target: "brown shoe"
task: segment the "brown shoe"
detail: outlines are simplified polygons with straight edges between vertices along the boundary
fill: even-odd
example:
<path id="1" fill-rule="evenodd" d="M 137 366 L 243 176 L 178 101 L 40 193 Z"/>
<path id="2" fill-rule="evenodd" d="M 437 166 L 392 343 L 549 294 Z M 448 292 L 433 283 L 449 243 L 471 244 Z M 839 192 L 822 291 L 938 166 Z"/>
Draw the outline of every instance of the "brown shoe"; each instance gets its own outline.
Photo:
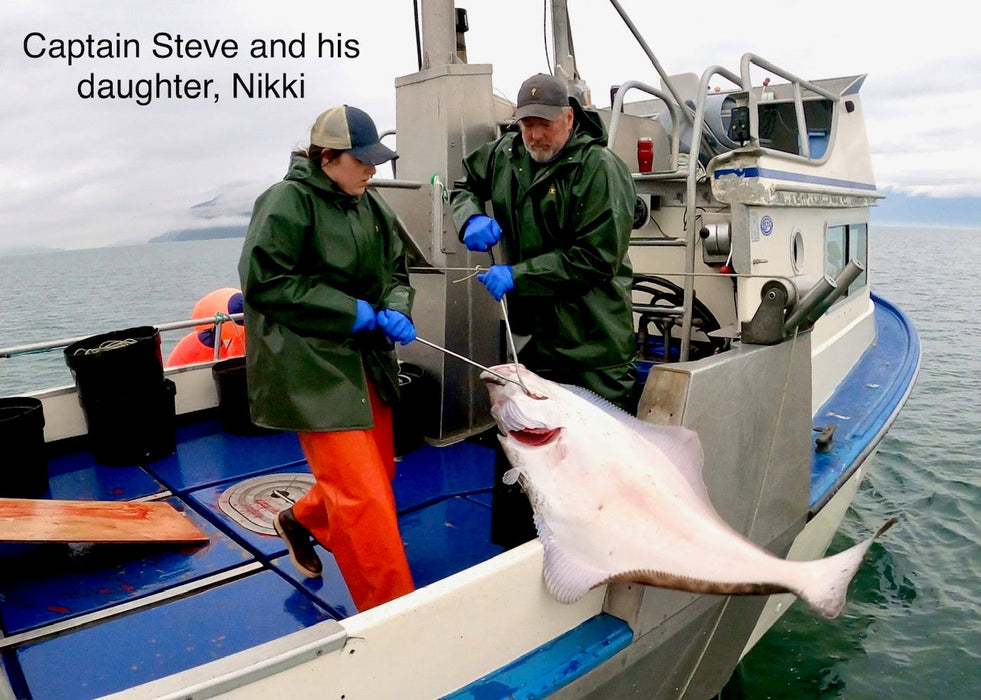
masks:
<path id="1" fill-rule="evenodd" d="M 295 566 L 306 576 L 310 578 L 320 577 L 322 573 L 322 563 L 313 546 L 310 533 L 296 518 L 291 507 L 279 513 L 274 521 L 274 527 L 279 536 L 285 541 L 291 559 Z"/>

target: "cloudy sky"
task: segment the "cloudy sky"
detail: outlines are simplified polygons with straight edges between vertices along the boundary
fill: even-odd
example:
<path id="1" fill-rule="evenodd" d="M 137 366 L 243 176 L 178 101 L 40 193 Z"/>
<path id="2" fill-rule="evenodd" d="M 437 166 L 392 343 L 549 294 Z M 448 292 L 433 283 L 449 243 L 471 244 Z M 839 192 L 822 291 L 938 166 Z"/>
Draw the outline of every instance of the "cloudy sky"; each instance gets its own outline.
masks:
<path id="1" fill-rule="evenodd" d="M 363 0 L 354 3 L 276 0 L 3 0 L 0 10 L 0 248 L 32 245 L 74 248 L 143 241 L 167 231 L 207 224 L 241 224 L 243 219 L 223 215 L 248 210 L 256 194 L 283 175 L 290 150 L 306 144 L 311 122 L 322 109 L 345 102 L 371 112 L 381 130 L 395 128 L 395 78 L 417 70 L 412 0 Z M 888 9 L 889 4 L 831 0 L 820 3 L 727 2 L 659 3 L 648 0 L 620 0 L 669 73 L 696 72 L 716 64 L 737 72 L 741 54 L 749 50 L 808 79 L 869 73 L 862 93 L 878 185 L 891 195 L 939 198 L 981 197 L 979 123 L 981 119 L 981 66 L 975 28 L 953 0 L 937 0 L 915 12 Z M 468 54 L 470 63 L 493 63 L 495 91 L 512 100 L 523 77 L 547 69 L 542 4 L 536 0 L 458 0 L 469 12 Z M 610 85 L 632 79 L 657 84 L 657 75 L 611 6 L 602 0 L 569 0 L 580 70 L 601 106 Z M 157 76 L 189 86 L 182 98 L 140 100 L 91 96 L 93 86 L 151 80 Z M 234 75 L 265 74 L 292 82 L 296 97 L 234 98 Z M 253 41 L 283 39 L 295 55 L 283 58 L 251 57 Z M 346 56 L 319 55 L 320 37 L 344 44 Z M 218 54 L 187 56 L 205 40 Z"/>

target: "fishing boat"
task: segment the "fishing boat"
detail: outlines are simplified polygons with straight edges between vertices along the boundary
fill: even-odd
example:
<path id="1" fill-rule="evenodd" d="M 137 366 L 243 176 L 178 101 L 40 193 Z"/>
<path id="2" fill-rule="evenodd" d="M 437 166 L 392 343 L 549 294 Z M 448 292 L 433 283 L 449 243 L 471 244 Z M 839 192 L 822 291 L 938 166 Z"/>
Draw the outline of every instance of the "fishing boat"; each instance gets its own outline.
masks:
<path id="1" fill-rule="evenodd" d="M 542 547 L 535 538 L 515 546 L 495 543 L 490 524 L 496 515 L 494 430 L 478 368 L 508 360 L 503 311 L 465 271 L 490 264 L 487 254 L 467 252 L 456 237 L 448 198 L 467 152 L 511 127 L 511 105 L 495 94 L 491 66 L 466 62 L 466 14 L 449 0 L 421 0 L 419 70 L 396 79 L 397 174 L 373 183 L 397 211 L 412 257 L 418 341 L 399 349 L 406 384 L 396 415 L 399 459 L 394 486 L 401 530 L 417 590 L 366 612 L 356 610 L 328 551 L 323 579 L 306 579 L 291 563 L 270 519 L 302 494 L 312 478 L 294 434 L 254 429 L 233 394 L 235 368 L 225 359 L 165 368 L 152 410 L 137 402 L 100 421 L 73 352 L 102 333 L 3 349 L 1 361 L 44 350 L 64 352 L 75 382 L 26 395 L 41 407 L 47 476 L 35 498 L 66 501 L 167 502 L 207 537 L 199 543 L 0 543 L 0 698 L 197 698 L 214 697 L 451 698 L 710 697 L 721 691 L 741 658 L 794 601 L 792 595 L 722 597 L 622 583 L 599 586 L 572 605 L 553 600 L 542 582 Z M 652 64 L 623 68 L 623 81 L 609 89 L 610 105 L 597 106 L 574 58 L 566 2 L 550 4 L 556 75 L 608 126 L 609 146 L 630 168 L 638 196 L 631 245 L 638 344 L 637 416 L 647 422 L 684 425 L 698 432 L 705 454 L 704 480 L 716 509 L 736 530 L 777 555 L 805 559 L 823 556 L 878 448 L 912 389 L 920 365 L 917 333 L 901 310 L 875 294 L 869 211 L 881 196 L 874 182 L 860 94 L 864 75 L 807 80 L 760 56 L 746 54 L 732 71 L 715 65 L 700 74 L 668 75 L 618 1 L 610 1 Z M 132 327 L 111 335 L 159 354 L 159 336 L 211 321 L 219 326 L 240 316 Z M 114 368 L 96 381 L 134 383 L 124 369 Z M 118 456 L 123 441 L 137 453 Z"/>

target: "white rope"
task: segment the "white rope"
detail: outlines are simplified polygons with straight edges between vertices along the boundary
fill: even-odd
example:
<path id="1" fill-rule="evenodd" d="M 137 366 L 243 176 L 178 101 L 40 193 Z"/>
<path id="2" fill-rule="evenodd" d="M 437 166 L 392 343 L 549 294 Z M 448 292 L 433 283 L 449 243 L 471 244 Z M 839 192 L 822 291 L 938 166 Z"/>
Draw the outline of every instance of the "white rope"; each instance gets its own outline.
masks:
<path id="1" fill-rule="evenodd" d="M 107 340 L 95 347 L 89 348 L 80 348 L 75 351 L 73 355 L 83 355 L 98 354 L 104 351 L 116 349 L 136 344 L 137 339 L 120 339 L 118 340 Z"/>

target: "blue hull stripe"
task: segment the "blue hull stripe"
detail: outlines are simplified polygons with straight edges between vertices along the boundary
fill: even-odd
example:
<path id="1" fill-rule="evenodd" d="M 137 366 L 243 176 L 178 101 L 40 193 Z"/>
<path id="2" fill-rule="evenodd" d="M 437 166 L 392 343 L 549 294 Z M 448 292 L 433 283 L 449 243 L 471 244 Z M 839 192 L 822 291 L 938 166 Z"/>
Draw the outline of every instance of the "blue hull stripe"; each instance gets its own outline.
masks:
<path id="1" fill-rule="evenodd" d="M 513 662 L 449 695 L 442 700 L 487 700 L 505 698 L 512 700 L 530 700 L 534 698 L 544 698 L 598 666 L 629 645 L 633 635 L 626 622 L 604 613 L 597 615 Z"/>
<path id="2" fill-rule="evenodd" d="M 857 189 L 873 192 L 877 187 L 873 184 L 804 174 L 759 167 L 748 167 L 746 168 L 733 168 L 719 169 L 714 172 L 714 178 L 717 180 L 724 176 L 730 175 L 742 178 L 766 178 L 785 181 Z"/>
<path id="3" fill-rule="evenodd" d="M 820 510 L 871 453 L 888 430 L 908 397 L 919 368 L 920 345 L 917 333 L 907 316 L 896 307 L 880 297 L 873 295 L 875 306 L 876 338 L 834 393 L 814 415 L 813 425 L 818 428 L 834 422 L 837 426 L 831 448 L 827 453 L 813 452 L 810 503 L 812 513 Z"/>

